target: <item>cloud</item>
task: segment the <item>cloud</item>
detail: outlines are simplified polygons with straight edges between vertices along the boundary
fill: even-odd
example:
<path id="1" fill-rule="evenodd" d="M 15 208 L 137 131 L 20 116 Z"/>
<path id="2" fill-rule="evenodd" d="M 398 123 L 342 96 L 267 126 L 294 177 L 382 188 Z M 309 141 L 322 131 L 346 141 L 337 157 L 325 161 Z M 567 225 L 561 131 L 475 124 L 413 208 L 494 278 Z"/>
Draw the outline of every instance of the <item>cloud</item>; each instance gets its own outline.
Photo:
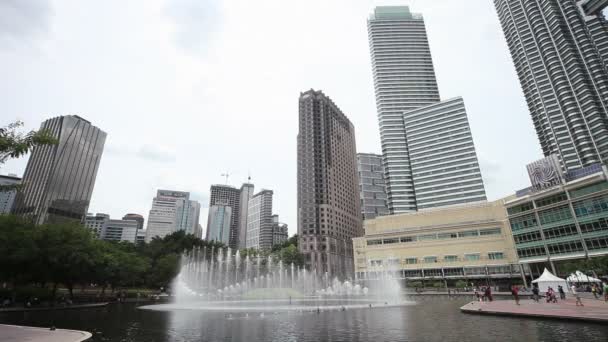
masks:
<path id="1" fill-rule="evenodd" d="M 43 0 L 2 0 L 0 3 L 0 39 L 7 38 L 10 40 L 19 40 L 30 37 L 37 38 L 46 34 L 50 27 L 50 22 L 52 11 L 49 1 Z"/>
<path id="2" fill-rule="evenodd" d="M 169 0 L 165 8 L 165 12 L 169 19 L 173 22 L 174 26 L 173 38 L 176 45 L 188 52 L 197 55 L 204 55 L 208 51 L 210 43 L 215 33 L 219 31 L 221 19 L 220 0 Z"/>
<path id="3" fill-rule="evenodd" d="M 137 151 L 136 155 L 141 158 L 146 160 L 160 162 L 172 162 L 176 160 L 175 153 L 163 147 L 157 146 L 148 145 L 144 145 Z"/>

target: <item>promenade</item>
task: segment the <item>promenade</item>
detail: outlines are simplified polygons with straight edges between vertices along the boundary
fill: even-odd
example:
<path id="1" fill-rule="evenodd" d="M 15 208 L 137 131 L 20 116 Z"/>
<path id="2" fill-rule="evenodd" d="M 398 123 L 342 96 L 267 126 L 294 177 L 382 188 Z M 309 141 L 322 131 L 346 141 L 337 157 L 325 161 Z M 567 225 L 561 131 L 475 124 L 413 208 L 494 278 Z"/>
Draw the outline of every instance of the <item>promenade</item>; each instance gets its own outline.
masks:
<path id="1" fill-rule="evenodd" d="M 24 341 L 33 342 L 78 342 L 87 340 L 92 336 L 91 333 L 83 331 L 59 329 L 53 330 L 47 328 L 29 327 L 25 326 L 7 325 L 0 324 L 0 341 L 5 342 L 20 342 Z"/>
<path id="2" fill-rule="evenodd" d="M 591 321 L 608 323 L 608 304 L 602 300 L 592 299 L 583 299 L 584 306 L 576 306 L 574 298 L 559 301 L 558 303 L 546 303 L 542 297 L 541 302 L 537 303 L 528 299 L 520 299 L 520 305 L 516 305 L 514 300 L 496 300 L 492 302 L 484 302 L 474 301 L 465 305 L 460 308 L 462 312 L 472 314 L 479 314 L 498 315 L 518 317 L 529 317 L 583 321 Z"/>

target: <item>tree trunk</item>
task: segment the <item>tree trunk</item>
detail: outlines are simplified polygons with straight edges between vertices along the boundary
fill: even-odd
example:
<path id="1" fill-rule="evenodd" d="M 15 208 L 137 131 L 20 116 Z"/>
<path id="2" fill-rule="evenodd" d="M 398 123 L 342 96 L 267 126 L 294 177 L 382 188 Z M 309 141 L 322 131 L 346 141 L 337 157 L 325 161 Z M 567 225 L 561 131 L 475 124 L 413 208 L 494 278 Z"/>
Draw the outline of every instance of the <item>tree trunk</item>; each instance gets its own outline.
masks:
<path id="1" fill-rule="evenodd" d="M 68 283 L 67 285 L 69 293 L 70 300 L 74 301 L 73 300 L 73 285 L 72 283 Z"/>

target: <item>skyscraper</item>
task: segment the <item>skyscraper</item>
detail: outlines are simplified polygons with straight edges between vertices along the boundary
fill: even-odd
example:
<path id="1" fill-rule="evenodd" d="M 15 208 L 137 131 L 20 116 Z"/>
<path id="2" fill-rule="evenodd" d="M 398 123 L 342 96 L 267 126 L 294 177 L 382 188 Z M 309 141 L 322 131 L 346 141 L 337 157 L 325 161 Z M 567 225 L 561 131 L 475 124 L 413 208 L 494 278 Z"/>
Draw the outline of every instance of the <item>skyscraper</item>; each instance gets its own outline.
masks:
<path id="1" fill-rule="evenodd" d="M 240 205 L 241 193 L 239 189 L 228 185 L 211 185 L 211 192 L 209 207 L 218 206 L 226 207 L 227 206 L 231 208 L 230 213 L 230 226 L 228 246 L 232 248 L 237 248 L 238 246 L 240 211 Z M 209 218 L 208 223 L 213 222 Z M 210 228 L 208 225 L 207 229 L 208 233 Z M 226 212 L 225 208 L 222 212 Z"/>
<path id="2" fill-rule="evenodd" d="M 494 0 L 498 14 L 533 121 L 545 157 L 556 153 L 565 171 L 571 170 L 608 160 L 608 23 L 600 11 L 607 5 L 608 1 L 544 0 L 523 1 L 505 0 Z"/>
<path id="3" fill-rule="evenodd" d="M 205 239 L 209 241 L 218 241 L 228 246 L 230 235 L 230 226 L 232 215 L 232 207 L 225 204 L 216 204 L 209 207 L 207 230 Z"/>
<path id="4" fill-rule="evenodd" d="M 363 236 L 358 186 L 359 184 L 357 169 L 356 150 L 354 126 L 333 101 L 320 91 L 311 90 L 301 93 L 299 100 L 299 131 L 297 140 L 298 154 L 297 180 L 298 186 L 298 221 L 299 249 L 305 256 L 306 266 L 311 270 L 322 273 L 327 272 L 332 276 L 347 277 L 352 276 L 353 268 L 353 252 L 352 237 Z"/>
<path id="5" fill-rule="evenodd" d="M 405 112 L 440 101 L 440 97 L 424 22 L 422 15 L 411 13 L 408 6 L 387 6 L 385 7 L 376 7 L 368 20 L 368 31 L 377 108 L 380 131 L 389 209 L 391 213 L 402 213 L 416 210 L 416 201 L 403 116 Z"/>
<path id="6" fill-rule="evenodd" d="M 368 22 L 368 28 L 380 129 L 389 213 L 396 214 L 436 207 L 484 201 L 486 197 L 464 103 L 460 97 L 441 102 L 438 89 L 424 22 L 421 14 L 412 14 L 407 6 L 376 7 Z"/>
<path id="7" fill-rule="evenodd" d="M 475 202 L 486 202 L 486 195 L 463 99 L 458 97 L 432 104 L 407 112 L 404 116 L 407 143 L 418 210 Z"/>
<path id="8" fill-rule="evenodd" d="M 247 215 L 248 215 L 247 222 L 246 244 L 246 248 L 264 249 L 268 249 L 272 248 L 273 242 L 273 221 L 272 208 L 273 190 L 263 190 L 252 196 L 249 200 Z"/>
<path id="9" fill-rule="evenodd" d="M 246 248 L 246 244 L 247 238 L 246 236 L 247 232 L 247 223 L 249 200 L 253 195 L 254 189 L 254 185 L 250 183 L 245 183 L 241 186 L 240 193 L 240 208 L 239 213 L 240 215 L 238 225 L 238 239 L 237 244 L 239 249 Z"/>
<path id="10" fill-rule="evenodd" d="M 96 177 L 106 138 L 106 133 L 79 116 L 70 115 L 52 118 L 42 123 L 41 128 L 49 131 L 58 141 L 57 145 L 36 146 L 33 150 L 28 162 L 23 179 L 24 187 L 17 193 L 14 209 L 15 214 L 28 217 L 38 224 L 49 222 L 58 222 L 69 220 L 83 222 L 90 202 Z"/>
<path id="11" fill-rule="evenodd" d="M 151 209 L 149 214 L 146 232 L 146 241 L 148 242 L 154 237 L 163 237 L 177 231 L 182 230 L 189 234 L 195 234 L 197 228 L 200 211 L 200 205 L 197 201 L 189 200 L 190 193 L 186 192 L 169 190 L 158 190 L 157 195 L 153 200 Z"/>
<path id="12" fill-rule="evenodd" d="M 357 155 L 359 178 L 359 188 L 361 204 L 362 220 L 372 219 L 380 215 L 388 215 L 388 207 L 386 190 L 384 178 L 384 170 L 382 164 L 382 156 L 380 155 L 365 153 L 358 153 Z"/>

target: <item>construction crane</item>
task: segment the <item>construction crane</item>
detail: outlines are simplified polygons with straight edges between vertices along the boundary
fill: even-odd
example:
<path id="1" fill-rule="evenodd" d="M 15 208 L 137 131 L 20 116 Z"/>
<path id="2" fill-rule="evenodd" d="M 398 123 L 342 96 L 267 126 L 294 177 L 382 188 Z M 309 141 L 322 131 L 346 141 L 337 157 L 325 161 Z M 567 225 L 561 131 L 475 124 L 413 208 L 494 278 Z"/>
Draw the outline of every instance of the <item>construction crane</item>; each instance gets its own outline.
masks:
<path id="1" fill-rule="evenodd" d="M 224 177 L 225 177 L 225 183 L 227 186 L 228 182 L 228 179 L 230 175 L 227 171 L 226 173 L 222 173 L 221 176 Z"/>

